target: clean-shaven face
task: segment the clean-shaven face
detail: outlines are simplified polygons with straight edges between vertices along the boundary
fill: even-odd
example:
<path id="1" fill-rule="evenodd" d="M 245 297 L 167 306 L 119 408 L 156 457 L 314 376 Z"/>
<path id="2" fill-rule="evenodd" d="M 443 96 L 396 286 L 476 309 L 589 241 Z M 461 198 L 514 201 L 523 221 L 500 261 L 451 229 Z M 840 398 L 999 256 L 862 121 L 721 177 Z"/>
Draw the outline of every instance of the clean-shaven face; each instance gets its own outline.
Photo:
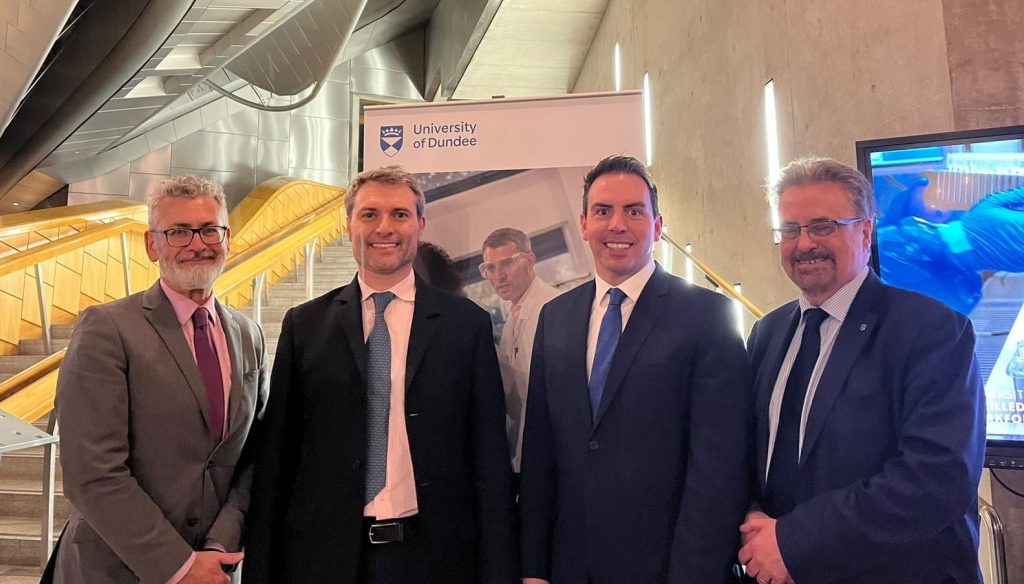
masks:
<path id="1" fill-rule="evenodd" d="M 384 278 L 403 277 L 411 267 L 416 256 L 419 239 L 425 226 L 425 218 L 417 216 L 417 196 L 408 186 L 400 184 L 393 185 L 371 181 L 361 186 L 355 199 L 349 223 L 349 238 L 352 243 L 355 258 L 364 277 L 378 276 Z"/>
<path id="2" fill-rule="evenodd" d="M 660 237 L 662 229 L 662 216 L 654 216 L 650 192 L 645 182 L 638 176 L 627 173 L 608 173 L 600 176 L 592 183 L 588 196 L 588 207 L 581 218 L 583 237 L 590 245 L 597 271 L 603 280 L 614 286 L 620 284 L 645 266 L 650 260 L 654 244 Z"/>

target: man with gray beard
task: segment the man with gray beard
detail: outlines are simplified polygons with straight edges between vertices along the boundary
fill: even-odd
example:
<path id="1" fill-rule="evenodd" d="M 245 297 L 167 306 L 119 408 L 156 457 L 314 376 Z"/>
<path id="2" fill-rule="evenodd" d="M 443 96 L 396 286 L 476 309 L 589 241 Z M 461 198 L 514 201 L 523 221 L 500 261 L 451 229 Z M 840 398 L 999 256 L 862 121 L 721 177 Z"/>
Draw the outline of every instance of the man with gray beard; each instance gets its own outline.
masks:
<path id="1" fill-rule="evenodd" d="M 147 256 L 160 264 L 161 278 L 149 290 L 82 311 L 60 370 L 55 408 L 62 434 L 61 457 L 65 493 L 74 508 L 42 581 L 167 584 L 224 583 L 230 580 L 225 572 L 241 560 L 240 539 L 251 480 L 251 465 L 246 442 L 266 403 L 268 390 L 264 339 L 257 324 L 215 300 L 213 284 L 222 271 L 231 241 L 223 192 L 218 184 L 192 175 L 165 179 L 149 193 L 149 229 L 145 237 Z"/>

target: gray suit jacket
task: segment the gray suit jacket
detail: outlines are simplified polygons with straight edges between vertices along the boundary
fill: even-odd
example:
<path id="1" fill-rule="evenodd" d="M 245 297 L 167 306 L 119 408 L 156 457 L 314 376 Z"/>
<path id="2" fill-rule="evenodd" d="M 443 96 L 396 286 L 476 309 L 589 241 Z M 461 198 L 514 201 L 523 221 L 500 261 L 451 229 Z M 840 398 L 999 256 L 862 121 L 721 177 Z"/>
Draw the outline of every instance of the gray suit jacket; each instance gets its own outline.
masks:
<path id="1" fill-rule="evenodd" d="M 158 282 L 148 290 L 111 303 L 89 308 L 81 314 L 61 368 L 56 397 L 56 412 L 60 427 L 64 491 L 74 508 L 55 556 L 55 582 L 151 583 L 163 584 L 183 565 L 193 550 L 201 549 L 207 540 L 214 540 L 231 551 L 238 550 L 251 481 L 251 455 L 243 447 L 255 422 L 260 418 L 269 392 L 263 336 L 255 322 L 217 303 L 218 314 L 227 334 L 231 366 L 231 384 L 226 435 L 219 443 L 208 432 L 209 407 L 201 376 L 171 304 Z"/>

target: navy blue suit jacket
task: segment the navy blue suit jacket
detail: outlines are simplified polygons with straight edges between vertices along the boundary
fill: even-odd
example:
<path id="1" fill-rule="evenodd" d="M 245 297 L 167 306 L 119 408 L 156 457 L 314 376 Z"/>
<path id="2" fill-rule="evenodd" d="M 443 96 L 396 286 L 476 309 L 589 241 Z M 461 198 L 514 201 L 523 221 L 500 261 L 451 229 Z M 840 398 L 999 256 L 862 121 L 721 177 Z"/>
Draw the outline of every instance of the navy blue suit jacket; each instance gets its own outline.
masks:
<path id="1" fill-rule="evenodd" d="M 842 325 L 812 402 L 803 442 L 796 509 L 778 519 L 777 536 L 781 553 L 795 583 L 898 584 L 979 583 L 977 487 L 983 462 L 985 440 L 984 397 L 974 353 L 974 331 L 968 319 L 929 297 L 884 285 L 872 272 L 866 279 Z M 799 303 L 792 302 L 768 314 L 753 328 L 748 345 L 756 378 L 756 420 L 757 470 L 763 492 L 769 433 L 768 410 L 773 387 L 799 319 Z M 768 515 L 777 516 L 764 500 L 760 501 Z"/>
<path id="2" fill-rule="evenodd" d="M 750 491 L 752 388 L 741 338 L 736 333 L 730 302 L 720 295 L 690 285 L 658 268 L 639 297 L 617 347 L 595 425 L 589 407 L 586 361 L 588 325 L 596 288 L 593 280 L 550 301 L 542 310 L 534 347 L 525 431 L 520 495 L 522 576 L 548 578 L 556 584 L 714 583 L 727 581 Z"/>

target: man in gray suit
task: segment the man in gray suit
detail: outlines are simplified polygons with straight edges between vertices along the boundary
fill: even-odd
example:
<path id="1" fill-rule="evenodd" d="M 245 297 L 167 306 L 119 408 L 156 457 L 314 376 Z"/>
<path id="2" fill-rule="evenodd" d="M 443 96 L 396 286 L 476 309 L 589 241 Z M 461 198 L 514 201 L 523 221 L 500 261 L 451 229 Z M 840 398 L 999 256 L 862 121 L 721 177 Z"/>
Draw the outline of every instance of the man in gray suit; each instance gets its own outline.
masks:
<path id="1" fill-rule="evenodd" d="M 162 181 L 149 195 L 149 229 L 145 241 L 149 258 L 160 263 L 161 280 L 144 292 L 82 311 L 58 378 L 56 408 L 61 434 L 61 460 L 65 493 L 74 508 L 45 577 L 59 583 L 227 583 L 226 570 L 241 560 L 240 538 L 251 479 L 250 457 L 243 446 L 267 399 L 266 355 L 262 333 L 255 323 L 214 300 L 212 285 L 223 269 L 230 238 L 223 192 L 219 185 L 192 175 Z"/>

